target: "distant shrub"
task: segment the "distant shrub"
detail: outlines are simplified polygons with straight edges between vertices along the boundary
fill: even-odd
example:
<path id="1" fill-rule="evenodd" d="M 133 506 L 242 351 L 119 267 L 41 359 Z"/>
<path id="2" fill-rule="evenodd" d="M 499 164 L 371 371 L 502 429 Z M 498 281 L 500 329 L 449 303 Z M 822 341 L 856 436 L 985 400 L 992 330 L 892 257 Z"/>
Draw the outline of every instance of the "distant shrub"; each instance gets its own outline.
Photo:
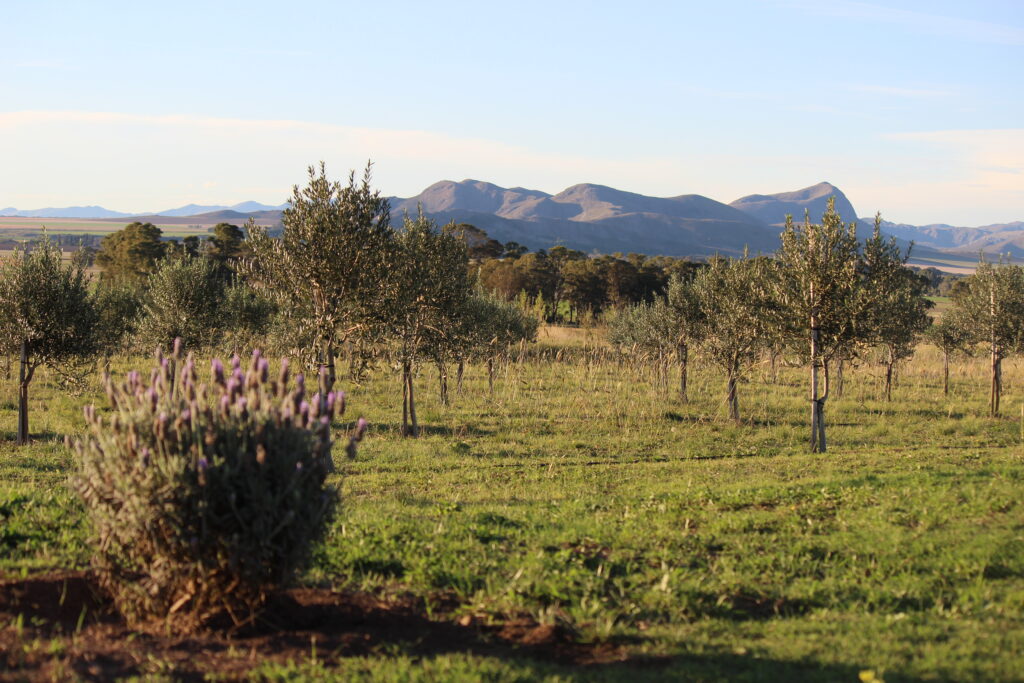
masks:
<path id="1" fill-rule="evenodd" d="M 288 360 L 283 360 L 277 378 L 269 378 L 269 363 L 257 350 L 245 370 L 236 355 L 227 371 L 218 359 L 212 362 L 212 383 L 200 385 L 192 355 L 182 361 L 179 340 L 169 358 L 160 355 L 147 384 L 135 370 L 119 385 L 106 375 L 106 389 L 113 411 L 108 420 L 100 416 L 93 405 L 85 408 L 88 436 L 73 444 L 79 463 L 71 484 L 85 502 L 96 536 L 95 565 L 102 583 L 126 617 L 134 621 L 171 616 L 180 625 L 195 624 L 224 609 L 238 624 L 254 615 L 271 591 L 289 582 L 307 562 L 312 545 L 321 538 L 338 500 L 337 490 L 325 482 L 332 468 L 330 419 L 344 410 L 344 393 L 318 393 L 308 398 L 301 374 L 289 390 Z M 351 456 L 367 425 L 361 418 L 348 447 Z"/>
<path id="2" fill-rule="evenodd" d="M 189 348 L 205 346 L 214 343 L 222 334 L 225 324 L 220 308 L 225 286 L 214 264 L 206 259 L 181 257 L 160 261 L 156 270 L 146 280 L 147 291 L 137 332 L 138 340 L 144 347 L 165 346 L 180 337 Z"/>

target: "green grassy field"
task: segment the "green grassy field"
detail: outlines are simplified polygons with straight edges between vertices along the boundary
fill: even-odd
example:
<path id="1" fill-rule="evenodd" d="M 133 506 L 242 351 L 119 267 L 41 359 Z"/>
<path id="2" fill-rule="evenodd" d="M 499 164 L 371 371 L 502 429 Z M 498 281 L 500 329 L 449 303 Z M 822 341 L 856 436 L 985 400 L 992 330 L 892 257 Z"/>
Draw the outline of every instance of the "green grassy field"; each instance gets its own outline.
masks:
<path id="1" fill-rule="evenodd" d="M 828 403 L 830 453 L 806 454 L 807 412 L 804 372 L 758 366 L 741 389 L 742 426 L 724 420 L 724 381 L 707 368 L 694 372 L 690 403 L 682 404 L 645 369 L 619 363 L 604 353 L 597 331 L 552 329 L 520 361 L 503 366 L 492 398 L 480 367 L 470 367 L 464 390 L 447 409 L 436 398 L 436 372 L 424 366 L 418 384 L 423 439 L 400 439 L 400 379 L 383 367 L 362 386 L 350 386 L 350 416 L 365 415 L 373 426 L 356 462 L 336 454 L 344 506 L 305 581 L 311 584 L 452 602 L 458 606 L 437 619 L 500 620 L 516 614 L 565 627 L 581 642 L 613 644 L 627 661 L 575 668 L 529 657 L 463 653 L 416 654 L 413 644 L 398 643 L 363 656 L 337 657 L 323 650 L 288 665 L 266 664 L 257 674 L 272 679 L 368 678 L 374 680 L 1021 680 L 1024 669 L 1024 450 L 1020 417 L 1024 369 L 1018 360 L 1006 363 L 1006 418 L 988 419 L 983 360 L 957 360 L 951 397 L 943 398 L 937 353 L 925 346 L 903 370 L 891 404 L 881 401 L 881 368 L 866 366 L 847 372 L 845 395 Z M 81 509 L 63 484 L 74 465 L 59 440 L 82 429 L 81 407 L 103 395 L 94 381 L 82 396 L 66 394 L 45 373 L 32 387 L 32 430 L 39 440 L 23 450 L 11 446 L 15 424 L 13 382 L 2 383 L 0 405 L 0 573 L 18 574 L 87 566 L 90 554 Z M 150 363 L 118 361 L 119 370 Z"/>

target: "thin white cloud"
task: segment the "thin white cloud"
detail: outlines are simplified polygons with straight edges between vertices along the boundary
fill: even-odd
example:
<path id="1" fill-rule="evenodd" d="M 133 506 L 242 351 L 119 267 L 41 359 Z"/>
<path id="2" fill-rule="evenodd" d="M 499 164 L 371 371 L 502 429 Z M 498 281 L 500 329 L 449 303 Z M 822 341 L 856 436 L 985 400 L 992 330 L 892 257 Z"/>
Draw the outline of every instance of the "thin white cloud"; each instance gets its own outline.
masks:
<path id="1" fill-rule="evenodd" d="M 918 32 L 978 42 L 1017 45 L 1024 45 L 1024 28 L 1016 26 L 908 10 L 849 0 L 790 0 L 782 5 L 820 15 L 848 19 L 856 19 L 900 26 Z"/>
<path id="2" fill-rule="evenodd" d="M 50 206 L 98 204 L 121 211 L 148 212 L 191 203 L 228 205 L 249 199 L 277 205 L 286 199 L 292 184 L 304 182 L 306 166 L 323 159 L 335 178 L 375 161 L 374 184 L 387 194 L 410 197 L 437 180 L 475 178 L 507 187 L 524 186 L 555 193 L 574 183 L 593 182 L 650 195 L 667 196 L 696 193 L 727 202 L 744 195 L 802 188 L 826 179 L 838 185 L 866 215 L 880 209 L 887 218 L 914 223 L 984 224 L 1024 218 L 1024 131 L 953 131 L 899 134 L 882 141 L 867 139 L 845 146 L 794 148 L 791 141 L 739 151 L 691 151 L 682 140 L 667 141 L 663 147 L 615 157 L 605 153 L 598 142 L 588 154 L 564 154 L 520 140 L 519 144 L 418 130 L 389 130 L 292 120 L 256 120 L 180 115 L 144 115 L 118 112 L 27 111 L 0 113 L 0 158 L 16 160 L 0 166 L 0 205 L 29 209 Z"/>
<path id="3" fill-rule="evenodd" d="M 856 84 L 848 86 L 849 90 L 856 92 L 861 92 L 907 98 L 937 98 L 953 96 L 955 93 L 948 90 L 943 90 L 877 85 Z"/>

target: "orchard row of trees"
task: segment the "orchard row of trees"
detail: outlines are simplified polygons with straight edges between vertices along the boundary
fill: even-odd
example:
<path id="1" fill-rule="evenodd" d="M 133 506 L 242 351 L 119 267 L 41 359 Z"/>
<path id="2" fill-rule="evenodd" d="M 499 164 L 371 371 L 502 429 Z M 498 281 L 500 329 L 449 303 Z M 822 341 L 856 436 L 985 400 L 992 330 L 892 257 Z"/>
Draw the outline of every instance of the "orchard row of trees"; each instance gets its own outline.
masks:
<path id="1" fill-rule="evenodd" d="M 856 224 L 844 224 L 830 202 L 820 224 L 787 222 L 779 250 L 773 258 L 712 259 L 706 267 L 693 270 L 689 277 L 673 275 L 664 296 L 626 309 L 612 320 L 609 339 L 621 348 L 633 350 L 666 369 L 672 360 L 679 364 L 679 393 L 686 400 L 688 365 L 693 351 L 698 349 L 709 363 L 720 368 L 726 380 L 726 402 L 731 419 L 740 421 L 738 382 L 759 359 L 783 356 L 809 368 L 810 450 L 826 451 L 825 404 L 841 383 L 843 364 L 880 349 L 885 367 L 885 396 L 890 400 L 894 369 L 925 338 L 944 352 L 945 390 L 948 394 L 948 356 L 985 342 L 991 357 L 991 415 L 999 414 L 1002 358 L 1024 348 L 1024 268 L 981 261 L 976 274 L 952 286 L 953 309 L 934 327 L 928 312 L 932 304 L 925 296 L 930 284 L 928 276 L 905 267 L 909 252 L 903 254 L 893 239 L 883 239 L 878 218 L 872 236 L 861 244 L 856 237 Z"/>
<path id="2" fill-rule="evenodd" d="M 493 364 L 515 344 L 535 338 L 538 321 L 513 305 L 473 285 L 466 243 L 450 225 L 442 229 L 423 215 L 405 216 L 402 230 L 391 229 L 388 201 L 370 187 L 369 166 L 360 183 L 351 174 L 347 184 L 329 181 L 323 166 L 311 170 L 306 188 L 296 187 L 278 239 L 250 222 L 247 240 L 237 226 L 219 225 L 207 241 L 162 242 L 158 227 L 138 222 L 104 238 L 96 254 L 81 250 L 66 264 L 59 248 L 45 237 L 30 249 L 20 249 L 0 263 L 0 352 L 20 358 L 18 443 L 28 440 L 28 390 L 36 369 L 46 364 L 69 379 L 79 378 L 95 359 L 133 347 L 170 344 L 176 337 L 192 348 L 211 344 L 241 346 L 267 342 L 307 367 L 323 368 L 333 386 L 339 350 L 346 349 L 356 375 L 377 358 L 390 359 L 401 369 L 404 389 L 402 433 L 413 437 L 419 433 L 412 379 L 419 365 L 427 361 L 437 366 L 442 400 L 448 402 L 448 367 L 455 364 L 457 389 L 467 360 L 484 359 L 493 388 Z M 86 272 L 92 258 L 103 273 L 93 284 Z"/>
<path id="3" fill-rule="evenodd" d="M 687 366 L 695 352 L 723 370 L 730 417 L 739 420 L 739 382 L 759 357 L 795 359 L 809 369 L 812 450 L 826 450 L 824 404 L 842 380 L 842 366 L 872 348 L 885 350 L 887 395 L 896 363 L 911 354 L 922 333 L 949 355 L 984 340 L 992 358 L 992 414 L 998 414 L 1002 359 L 1024 347 L 1024 272 L 1019 267 L 981 263 L 977 274 L 953 286 L 954 310 L 931 329 L 926 294 L 937 279 L 912 272 L 894 241 L 882 238 L 877 221 L 873 236 L 861 243 L 830 205 L 820 224 L 787 222 L 779 251 L 772 257 L 712 259 L 707 264 L 638 255 L 593 257 L 562 247 L 531 253 L 516 243 L 500 244 L 471 225 L 438 226 L 423 215 L 404 216 L 401 229 L 393 229 L 388 201 L 371 188 L 369 166 L 361 179 L 350 173 L 347 183 L 331 181 L 322 166 L 310 169 L 306 187 L 295 187 L 278 236 L 258 226 L 217 225 L 210 238 L 165 242 L 158 227 L 138 222 L 104 238 L 98 250 L 82 249 L 66 264 L 57 246 L 47 239 L 0 262 L 0 352 L 19 358 L 19 443 L 28 438 L 27 396 L 35 369 L 45 364 L 74 379 L 92 360 L 132 348 L 166 346 L 177 337 L 193 348 L 214 344 L 238 349 L 258 344 L 289 355 L 307 368 L 321 368 L 333 386 L 339 359 L 347 356 L 354 378 L 379 359 L 388 359 L 403 378 L 402 433 L 419 434 L 413 378 L 423 364 L 436 366 L 441 401 L 449 401 L 449 369 L 454 367 L 458 389 L 467 359 L 484 360 L 492 388 L 495 362 L 514 345 L 534 338 L 539 318 L 558 319 L 564 311 L 577 320 L 583 311 L 616 310 L 610 337 L 621 347 L 639 350 L 666 368 L 672 358 L 680 365 L 680 394 L 686 399 Z M 516 296 L 535 301 L 536 317 L 510 301 Z M 103 273 L 92 283 L 85 270 L 94 263 Z"/>

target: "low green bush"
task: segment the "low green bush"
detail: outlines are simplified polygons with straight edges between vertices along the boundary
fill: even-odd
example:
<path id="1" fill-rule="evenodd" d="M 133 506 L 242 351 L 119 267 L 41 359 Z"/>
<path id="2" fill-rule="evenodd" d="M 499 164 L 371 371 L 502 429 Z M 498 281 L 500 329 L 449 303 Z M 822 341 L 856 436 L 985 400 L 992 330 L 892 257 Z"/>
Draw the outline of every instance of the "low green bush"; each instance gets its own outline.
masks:
<path id="1" fill-rule="evenodd" d="M 192 355 L 182 360 L 180 340 L 169 358 L 159 353 L 148 383 L 134 370 L 122 384 L 104 377 L 112 414 L 105 419 L 92 405 L 85 407 L 88 435 L 71 445 L 77 455 L 77 471 L 70 482 L 85 503 L 95 536 L 94 564 L 102 584 L 124 615 L 134 622 L 163 617 L 187 628 L 225 610 L 237 624 L 254 617 L 270 592 L 292 580 L 308 561 L 312 546 L 322 537 L 339 499 L 337 489 L 325 481 L 331 469 L 331 419 L 344 410 L 345 394 L 325 391 L 327 382 L 322 376 L 320 392 L 308 398 L 301 373 L 290 389 L 288 362 L 282 359 L 277 377 L 271 379 L 269 362 L 256 350 L 245 370 L 236 355 L 227 370 L 219 360 L 212 360 L 211 383 L 200 383 Z M 367 426 L 361 418 L 347 449 L 352 455 Z"/>

